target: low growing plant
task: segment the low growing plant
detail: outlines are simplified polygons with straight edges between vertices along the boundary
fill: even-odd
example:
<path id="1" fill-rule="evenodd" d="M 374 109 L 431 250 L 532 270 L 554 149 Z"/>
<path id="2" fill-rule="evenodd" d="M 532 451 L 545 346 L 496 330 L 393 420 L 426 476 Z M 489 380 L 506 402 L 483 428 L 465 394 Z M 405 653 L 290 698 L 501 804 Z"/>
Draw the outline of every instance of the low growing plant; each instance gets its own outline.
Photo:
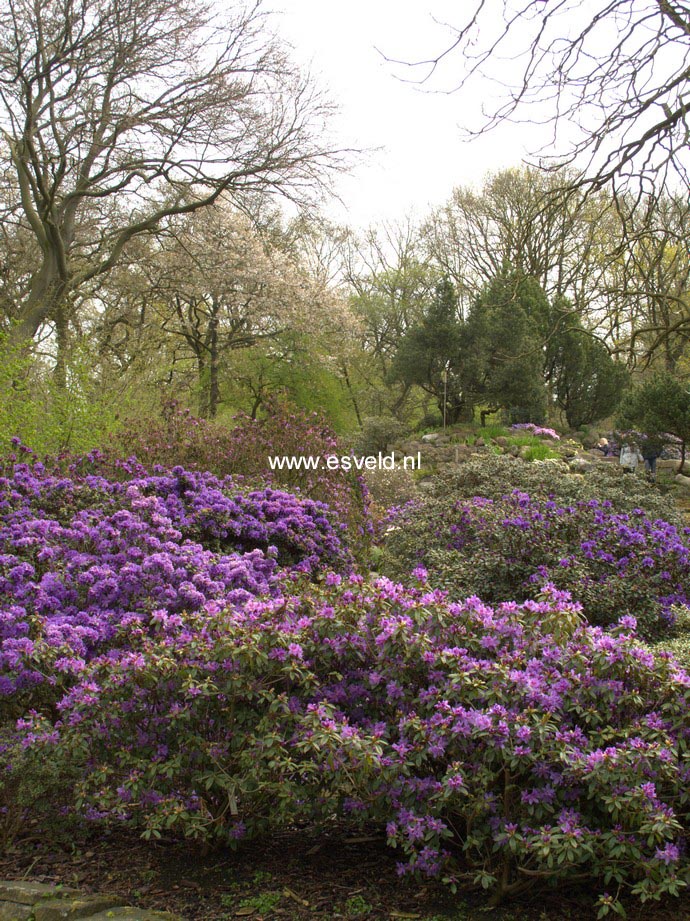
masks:
<path id="1" fill-rule="evenodd" d="M 653 637 L 667 631 L 674 621 L 673 606 L 690 601 L 690 529 L 679 529 L 662 519 L 651 519 L 640 509 L 622 513 L 614 512 L 610 502 L 591 500 L 566 504 L 516 491 L 499 499 L 477 497 L 470 499 L 432 498 L 415 501 L 392 513 L 383 536 L 384 556 L 380 570 L 399 579 L 420 563 L 428 569 L 431 585 L 449 590 L 456 599 L 477 594 L 489 603 L 534 598 L 547 582 L 569 591 L 582 603 L 589 622 L 608 627 L 625 614 L 637 616 L 642 634 Z"/>
<path id="2" fill-rule="evenodd" d="M 243 604 L 257 596 L 275 593 L 279 571 L 291 570 L 315 574 L 322 567 L 350 568 L 353 560 L 344 542 L 344 527 L 325 504 L 271 488 L 250 490 L 230 478 L 176 468 L 150 475 L 137 465 L 119 465 L 121 479 L 95 474 L 102 460 L 96 455 L 76 460 L 72 474 L 53 472 L 18 445 L 19 455 L 0 466 L 0 697 L 8 698 L 13 709 L 46 696 L 50 699 L 95 655 L 126 641 L 129 634 L 156 629 L 157 624 L 200 610 L 216 610 L 228 604 Z"/>
<path id="3" fill-rule="evenodd" d="M 655 656 L 636 642 L 634 618 L 624 618 L 609 634 L 585 624 L 579 607 L 550 586 L 537 600 L 490 606 L 474 598 L 456 604 L 439 591 L 329 574 L 320 586 L 293 586 L 282 597 L 216 613 L 198 611 L 181 622 L 161 621 L 154 632 L 127 633 L 127 646 L 90 660 L 52 712 L 34 713 L 18 725 L 23 747 L 36 768 L 47 761 L 81 777 L 71 788 L 74 810 L 93 821 L 126 824 L 149 836 L 172 835 L 232 845 L 286 823 L 344 818 L 356 824 L 377 822 L 400 853 L 399 873 L 442 878 L 451 888 L 472 883 L 491 892 L 493 903 L 535 887 L 589 880 L 599 888 L 601 914 L 618 908 L 624 895 L 648 900 L 682 891 L 689 878 L 684 844 L 690 810 L 690 679 L 667 654 Z"/>
<path id="4" fill-rule="evenodd" d="M 362 477 L 354 470 L 328 469 L 325 460 L 326 456 L 347 454 L 326 420 L 317 413 L 310 413 L 277 403 L 268 404 L 264 418 L 253 418 L 246 414 L 237 414 L 232 428 L 195 417 L 176 403 L 165 406 L 160 418 L 138 420 L 130 424 L 120 435 L 114 449 L 107 451 L 123 459 L 135 456 L 148 469 L 161 465 L 168 468 L 182 466 L 187 469 L 248 480 L 263 486 L 268 483 L 328 504 L 348 528 L 354 544 L 365 553 L 371 531 L 367 512 L 368 496 Z M 313 469 L 303 466 L 272 467 L 269 459 L 275 457 L 318 457 L 323 461 Z"/>

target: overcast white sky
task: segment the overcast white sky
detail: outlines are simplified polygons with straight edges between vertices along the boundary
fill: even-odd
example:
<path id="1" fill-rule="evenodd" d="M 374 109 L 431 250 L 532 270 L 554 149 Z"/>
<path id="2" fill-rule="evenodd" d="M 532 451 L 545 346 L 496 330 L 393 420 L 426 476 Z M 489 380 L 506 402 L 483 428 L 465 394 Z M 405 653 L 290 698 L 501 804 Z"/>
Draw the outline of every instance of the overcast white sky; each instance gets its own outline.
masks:
<path id="1" fill-rule="evenodd" d="M 482 100 L 454 94 L 431 94 L 394 78 L 406 70 L 385 62 L 377 48 L 390 57 L 414 61 L 433 55 L 448 45 L 449 31 L 432 19 L 456 24 L 463 5 L 452 0 L 273 0 L 274 24 L 280 35 L 293 45 L 296 59 L 310 68 L 316 80 L 327 88 L 342 110 L 338 119 L 339 141 L 345 145 L 369 148 L 383 147 L 339 182 L 338 189 L 347 209 L 329 208 L 332 217 L 358 227 L 412 213 L 424 214 L 430 205 L 443 203 L 456 185 L 480 182 L 486 171 L 519 164 L 526 153 L 539 147 L 538 138 L 524 126 L 506 127 L 483 138 L 463 143 L 459 126 L 464 122 L 477 126 Z M 451 66 L 443 72 L 452 75 Z"/>

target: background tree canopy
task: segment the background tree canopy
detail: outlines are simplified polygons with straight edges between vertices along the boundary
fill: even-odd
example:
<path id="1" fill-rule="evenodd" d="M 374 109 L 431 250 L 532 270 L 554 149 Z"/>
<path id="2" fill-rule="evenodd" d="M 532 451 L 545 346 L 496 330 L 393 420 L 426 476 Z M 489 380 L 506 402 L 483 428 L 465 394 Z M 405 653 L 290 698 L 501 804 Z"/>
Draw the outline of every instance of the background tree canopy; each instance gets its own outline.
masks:
<path id="1" fill-rule="evenodd" d="M 332 105 L 291 60 L 260 4 L 232 7 L 221 16 L 196 0 L 144 3 L 140 0 L 81 0 L 73 5 L 6 0 L 0 7 L 0 234 L 0 295 L 2 438 L 19 432 L 37 445 L 86 446 L 131 415 L 154 413 L 163 396 L 179 400 L 204 417 L 226 420 L 239 410 L 260 417 L 276 398 L 323 411 L 355 441 L 363 427 L 398 430 L 501 413 L 511 421 L 557 420 L 577 429 L 613 414 L 623 389 L 660 369 L 681 380 L 687 376 L 690 329 L 690 205 L 685 194 L 659 191 L 640 207 L 639 188 L 627 193 L 599 182 L 638 163 L 624 142 L 590 188 L 575 169 L 510 168 L 488 176 L 478 188 L 461 183 L 422 218 L 383 223 L 360 232 L 328 222 L 314 205 L 344 156 L 327 138 Z M 604 58 L 587 57 L 600 30 L 617 21 L 625 6 L 616 0 L 587 23 L 574 4 L 545 1 L 535 19 L 532 5 L 505 7 L 510 22 L 494 18 L 499 42 L 533 38 L 525 72 L 530 81 L 496 118 L 518 110 L 560 65 L 570 112 L 584 112 L 612 72 Z M 663 105 L 676 114 L 672 132 L 645 138 L 651 152 L 680 140 L 684 70 L 672 90 L 666 79 L 685 54 L 686 9 L 677 3 L 649 6 L 635 0 L 627 29 L 613 55 L 621 81 L 638 54 L 673 50 L 672 61 L 647 72 L 650 82 L 607 122 L 610 136 L 643 123 L 631 116 L 638 102 L 652 118 Z M 492 8 L 482 2 L 470 27 L 457 31 L 457 50 L 466 49 Z M 492 66 L 493 56 L 476 44 L 466 77 Z M 558 27 L 583 23 L 564 45 L 553 40 Z M 577 74 L 594 75 L 595 81 L 577 97 Z M 648 45 L 639 47 L 640 22 L 647 22 Z M 667 89 L 648 97 L 653 77 Z M 668 149 L 675 163 L 683 160 L 678 146 Z M 656 152 L 645 163 L 650 171 L 659 166 Z"/>

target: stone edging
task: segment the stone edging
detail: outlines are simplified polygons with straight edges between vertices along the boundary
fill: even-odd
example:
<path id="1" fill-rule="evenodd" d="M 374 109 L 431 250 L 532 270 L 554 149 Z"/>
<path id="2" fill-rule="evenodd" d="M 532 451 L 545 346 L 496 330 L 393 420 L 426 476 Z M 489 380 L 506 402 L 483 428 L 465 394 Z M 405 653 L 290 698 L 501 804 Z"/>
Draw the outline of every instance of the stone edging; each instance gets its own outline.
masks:
<path id="1" fill-rule="evenodd" d="M 182 917 L 166 912 L 154 911 L 123 905 L 122 900 L 111 896 L 87 894 L 73 888 L 20 880 L 0 882 L 0 921 L 76 921 L 140 921 L 183 921 Z"/>

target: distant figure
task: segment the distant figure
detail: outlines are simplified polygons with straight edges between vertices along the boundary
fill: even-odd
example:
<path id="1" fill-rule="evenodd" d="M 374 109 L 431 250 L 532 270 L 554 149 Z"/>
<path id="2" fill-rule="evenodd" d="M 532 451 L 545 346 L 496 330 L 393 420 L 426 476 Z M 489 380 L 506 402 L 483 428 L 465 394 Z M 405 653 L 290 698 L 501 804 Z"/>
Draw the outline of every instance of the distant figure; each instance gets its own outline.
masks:
<path id="1" fill-rule="evenodd" d="M 609 442 L 605 437 L 601 437 L 596 444 L 596 448 L 602 451 L 605 456 L 608 456 L 609 452 Z"/>
<path id="2" fill-rule="evenodd" d="M 651 482 L 655 481 L 656 475 L 656 463 L 662 452 L 663 448 L 663 442 L 656 436 L 646 436 L 642 446 L 642 456 L 644 463 L 647 477 Z"/>
<path id="3" fill-rule="evenodd" d="M 635 473 L 638 465 L 643 459 L 638 447 L 632 443 L 624 443 L 621 447 L 619 461 L 625 472 Z"/>

